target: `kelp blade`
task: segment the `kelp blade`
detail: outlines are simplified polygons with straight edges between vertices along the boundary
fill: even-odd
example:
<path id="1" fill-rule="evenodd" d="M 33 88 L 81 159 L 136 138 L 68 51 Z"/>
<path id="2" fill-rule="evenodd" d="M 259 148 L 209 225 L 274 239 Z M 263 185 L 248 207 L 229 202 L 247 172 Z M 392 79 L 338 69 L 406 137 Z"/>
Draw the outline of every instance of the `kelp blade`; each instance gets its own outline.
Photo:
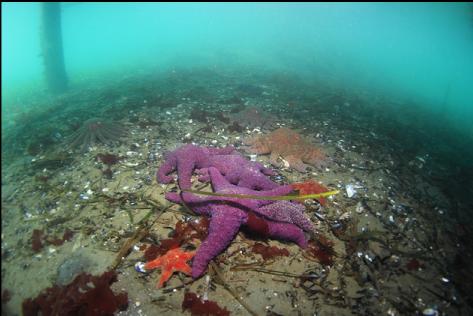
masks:
<path id="1" fill-rule="evenodd" d="M 334 195 L 339 193 L 339 190 L 334 190 L 326 192 L 314 194 L 300 195 L 295 195 L 273 196 L 260 196 L 256 195 L 234 194 L 230 194 L 209 192 L 205 191 L 193 190 L 184 189 L 183 192 L 193 193 L 194 194 L 211 196 L 222 197 L 236 198 L 245 199 L 270 200 L 298 200 L 315 199 L 322 198 Z"/>

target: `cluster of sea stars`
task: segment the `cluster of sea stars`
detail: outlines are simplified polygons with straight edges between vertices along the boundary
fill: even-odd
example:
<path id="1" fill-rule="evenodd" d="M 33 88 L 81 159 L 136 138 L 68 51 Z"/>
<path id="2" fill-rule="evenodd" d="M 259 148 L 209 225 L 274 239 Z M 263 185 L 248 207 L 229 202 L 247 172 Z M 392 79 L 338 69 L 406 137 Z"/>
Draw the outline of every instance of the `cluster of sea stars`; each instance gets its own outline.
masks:
<path id="1" fill-rule="evenodd" d="M 314 226 L 304 214 L 305 209 L 302 204 L 288 201 L 276 201 L 216 196 L 198 196 L 189 192 L 168 192 L 165 197 L 170 201 L 186 205 L 198 214 L 210 217 L 210 222 L 208 236 L 196 251 L 192 265 L 192 277 L 197 278 L 204 274 L 210 261 L 224 251 L 236 236 L 242 225 L 267 237 L 271 237 L 294 242 L 304 249 L 308 246 L 305 232 L 310 232 Z M 170 183 L 173 179 L 169 174 L 177 170 L 179 187 L 183 190 L 191 188 L 191 178 L 194 171 L 199 175 L 199 181 L 210 181 L 214 192 L 220 194 L 240 194 L 262 196 L 279 196 L 289 194 L 294 189 L 289 185 L 279 185 L 271 180 L 267 175 L 274 175 L 273 171 L 258 163 L 250 161 L 236 152 L 232 147 L 220 148 L 211 148 L 192 145 L 185 145 L 168 154 L 165 161 L 158 171 L 157 180 L 161 183 Z M 176 270 L 188 273 L 186 263 L 192 256 L 176 257 L 175 265 L 180 267 L 172 270 L 173 264 L 169 265 L 167 269 L 163 270 L 163 278 L 167 278 Z M 148 269 L 157 265 L 149 263 L 143 268 Z M 162 261 L 159 257 L 157 262 L 161 265 Z"/>

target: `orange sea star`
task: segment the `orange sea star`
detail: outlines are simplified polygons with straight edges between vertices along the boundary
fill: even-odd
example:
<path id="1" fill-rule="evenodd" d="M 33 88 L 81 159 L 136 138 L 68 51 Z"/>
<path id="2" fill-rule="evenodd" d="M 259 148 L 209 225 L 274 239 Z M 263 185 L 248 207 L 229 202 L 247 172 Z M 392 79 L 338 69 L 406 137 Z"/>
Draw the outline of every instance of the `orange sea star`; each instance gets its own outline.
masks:
<path id="1" fill-rule="evenodd" d="M 270 163 L 276 166 L 281 166 L 277 158 L 282 157 L 289 165 L 289 166 L 301 172 L 305 172 L 307 166 L 305 163 L 316 166 L 321 167 L 326 159 L 325 154 L 319 149 L 314 146 L 307 140 L 298 133 L 293 130 L 286 128 L 280 128 L 266 135 L 257 135 L 245 140 L 245 144 L 250 146 L 246 149 L 250 152 L 258 154 L 266 154 L 270 153 Z"/>
<path id="2" fill-rule="evenodd" d="M 157 288 L 161 288 L 166 281 L 170 278 L 175 271 L 183 272 L 187 275 L 191 275 L 191 268 L 186 262 L 191 259 L 195 255 L 195 251 L 191 252 L 183 252 L 180 248 L 176 248 L 170 250 L 164 255 L 157 258 L 145 264 L 144 267 L 147 270 L 155 269 L 156 268 L 161 267 L 162 272 L 161 277 L 157 285 Z"/>

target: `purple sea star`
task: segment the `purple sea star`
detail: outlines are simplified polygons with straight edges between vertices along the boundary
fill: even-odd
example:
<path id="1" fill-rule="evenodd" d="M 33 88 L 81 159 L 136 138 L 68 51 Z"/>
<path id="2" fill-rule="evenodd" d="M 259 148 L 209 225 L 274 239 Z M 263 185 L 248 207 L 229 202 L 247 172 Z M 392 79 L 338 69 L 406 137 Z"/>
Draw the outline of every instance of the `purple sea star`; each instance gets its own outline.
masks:
<path id="1" fill-rule="evenodd" d="M 305 207 L 301 204 L 288 201 L 277 201 L 277 202 L 266 205 L 259 208 L 255 210 L 255 212 L 269 219 L 277 221 L 291 223 L 296 225 L 305 231 L 312 231 L 314 228 L 312 223 L 304 214 Z"/>
<path id="2" fill-rule="evenodd" d="M 157 179 L 159 183 L 170 183 L 173 179 L 169 174 L 177 169 L 178 177 L 178 184 L 181 189 L 189 189 L 191 186 L 191 175 L 196 168 L 200 181 L 209 181 L 208 170 L 209 167 L 215 167 L 232 183 L 244 187 L 265 190 L 272 189 L 280 185 L 270 180 L 267 176 L 276 174 L 270 169 L 265 167 L 259 163 L 250 161 L 238 154 L 233 154 L 234 148 L 230 146 L 223 148 L 202 147 L 190 144 L 181 147 L 168 154 L 163 164 L 159 169 L 157 173 Z"/>
<path id="3" fill-rule="evenodd" d="M 171 201 L 177 203 L 185 203 L 199 214 L 210 216 L 210 220 L 209 233 L 207 238 L 198 249 L 193 261 L 192 270 L 192 274 L 193 278 L 199 278 L 205 271 L 209 262 L 226 248 L 232 241 L 242 225 L 248 223 L 248 212 L 253 211 L 257 214 L 260 208 L 263 208 L 263 212 L 269 215 L 266 221 L 268 228 L 268 236 L 295 242 L 302 248 L 307 247 L 307 242 L 303 230 L 293 223 L 280 221 L 270 220 L 272 208 L 264 209 L 264 207 L 273 203 L 282 207 L 288 205 L 272 201 L 244 199 L 221 197 L 201 197 L 190 193 L 184 192 L 180 195 L 174 192 L 168 192 L 165 197 Z M 292 189 L 290 186 L 280 186 L 274 189 L 266 191 L 257 191 L 232 185 L 222 176 L 216 168 L 212 167 L 208 169 L 214 191 L 218 193 L 246 194 L 271 196 L 284 195 L 289 193 Z M 280 211 L 278 211 L 276 217 L 280 216 Z"/>

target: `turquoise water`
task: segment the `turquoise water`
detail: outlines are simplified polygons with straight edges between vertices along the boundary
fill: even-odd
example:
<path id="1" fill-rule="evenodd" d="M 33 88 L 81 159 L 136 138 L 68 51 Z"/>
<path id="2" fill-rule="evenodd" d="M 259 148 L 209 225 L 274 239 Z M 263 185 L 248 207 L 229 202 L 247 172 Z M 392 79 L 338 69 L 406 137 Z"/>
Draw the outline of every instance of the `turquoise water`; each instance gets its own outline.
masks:
<path id="1" fill-rule="evenodd" d="M 58 6 L 35 3 L 2 3 L 2 315 L 30 315 L 22 304 L 52 285 L 64 286 L 79 275 L 91 282 L 82 272 L 98 275 L 111 270 L 119 276 L 113 292 L 128 291 L 128 308 L 119 315 L 181 315 L 194 296 L 206 297 L 236 315 L 368 315 L 467 315 L 473 312 L 473 238 L 473 7 L 472 3 L 65 3 Z M 263 219 L 271 223 L 294 216 L 316 228 L 299 238 L 310 238 L 309 251 L 290 242 L 239 232 L 225 250 L 220 252 L 203 278 L 194 280 L 185 273 L 175 273 L 161 290 L 154 289 L 160 271 L 140 275 L 138 261 L 148 261 L 177 239 L 184 250 L 198 249 L 209 230 L 197 210 L 167 201 L 164 194 L 181 189 L 174 181 L 164 184 L 155 174 L 173 151 L 188 143 L 204 147 L 233 146 L 242 171 L 250 159 L 273 169 L 260 177 L 281 184 L 307 183 L 339 192 L 332 197 L 295 206 L 289 215 L 283 212 Z M 211 189 L 192 177 L 193 190 Z"/>
<path id="2" fill-rule="evenodd" d="M 354 87 L 371 90 L 376 89 L 400 98 L 410 98 L 429 111 L 440 111 L 453 122 L 460 125 L 467 134 L 472 135 L 473 101 L 472 84 L 473 62 L 473 33 L 471 5 L 467 3 L 378 4 L 132 4 L 65 4 L 62 8 L 62 22 L 66 68 L 72 82 L 102 72 L 154 67 L 163 68 L 179 65 L 217 65 L 221 67 L 244 65 L 257 65 L 302 74 L 310 78 L 315 76 L 341 85 L 347 89 Z M 3 3 L 2 8 L 2 92 L 8 96 L 25 87 L 38 88 L 42 86 L 42 66 L 40 52 L 39 4 Z"/>

